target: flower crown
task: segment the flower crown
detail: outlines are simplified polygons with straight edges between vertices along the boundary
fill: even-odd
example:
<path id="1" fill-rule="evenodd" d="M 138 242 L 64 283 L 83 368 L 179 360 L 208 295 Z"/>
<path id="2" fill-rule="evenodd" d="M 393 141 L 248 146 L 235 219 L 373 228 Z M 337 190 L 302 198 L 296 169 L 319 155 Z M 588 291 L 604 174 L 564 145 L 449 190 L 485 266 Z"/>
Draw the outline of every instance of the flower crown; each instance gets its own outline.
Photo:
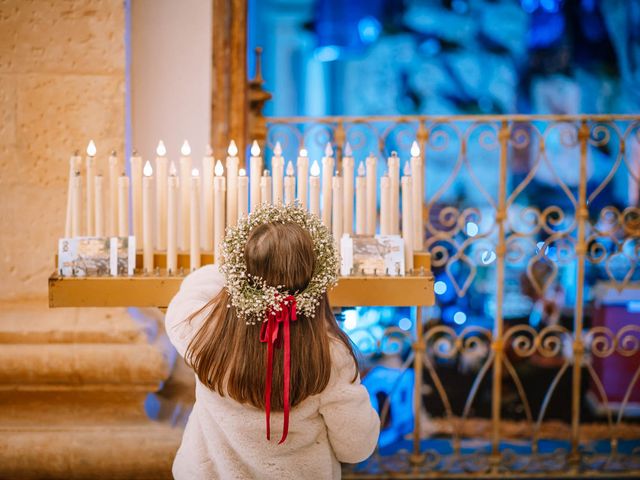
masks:
<path id="1" fill-rule="evenodd" d="M 236 309 L 238 316 L 249 324 L 255 324 L 263 321 L 268 311 L 276 311 L 280 309 L 282 300 L 289 295 L 295 296 L 298 310 L 307 317 L 313 317 L 323 294 L 337 283 L 340 260 L 334 244 L 333 236 L 317 216 L 308 212 L 298 203 L 284 205 L 262 204 L 247 217 L 240 219 L 237 226 L 227 228 L 226 236 L 222 246 L 223 263 L 220 267 L 226 278 L 227 288 L 231 298 L 231 303 Z M 310 282 L 302 292 L 286 292 L 283 286 L 268 286 L 263 279 L 248 273 L 244 255 L 246 244 L 250 233 L 254 228 L 266 223 L 297 224 L 309 233 L 313 241 L 313 247 L 316 257 L 315 268 Z"/>

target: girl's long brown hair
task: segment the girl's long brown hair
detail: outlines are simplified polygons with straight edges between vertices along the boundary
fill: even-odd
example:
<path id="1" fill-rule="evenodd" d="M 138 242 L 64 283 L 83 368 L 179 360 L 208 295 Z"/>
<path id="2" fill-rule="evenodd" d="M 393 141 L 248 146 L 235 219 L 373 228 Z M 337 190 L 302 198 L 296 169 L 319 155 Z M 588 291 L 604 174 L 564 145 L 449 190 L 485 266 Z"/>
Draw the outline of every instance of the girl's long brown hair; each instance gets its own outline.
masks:
<path id="1" fill-rule="evenodd" d="M 203 384 L 221 395 L 228 395 L 235 400 L 261 409 L 265 407 L 264 390 L 265 386 L 267 346 L 259 341 L 260 325 L 248 325 L 237 316 L 227 290 L 225 288 L 201 310 L 186 320 L 190 321 L 199 312 L 211 310 L 201 327 L 190 343 L 185 357 Z M 308 232 L 296 224 L 267 223 L 257 227 L 250 233 L 244 252 L 248 273 L 262 278 L 270 285 L 284 285 L 287 291 L 293 293 L 302 291 L 308 285 L 316 266 L 312 240 Z M 328 384 L 331 371 L 330 336 L 343 343 L 354 359 L 354 382 L 357 376 L 357 360 L 350 341 L 346 334 L 339 328 L 325 293 L 313 318 L 308 318 L 298 313 L 298 321 L 291 322 L 290 393 L 291 405 L 295 406 L 310 396 L 322 392 Z M 272 410 L 283 410 L 283 349 L 275 349 L 273 368 Z"/>

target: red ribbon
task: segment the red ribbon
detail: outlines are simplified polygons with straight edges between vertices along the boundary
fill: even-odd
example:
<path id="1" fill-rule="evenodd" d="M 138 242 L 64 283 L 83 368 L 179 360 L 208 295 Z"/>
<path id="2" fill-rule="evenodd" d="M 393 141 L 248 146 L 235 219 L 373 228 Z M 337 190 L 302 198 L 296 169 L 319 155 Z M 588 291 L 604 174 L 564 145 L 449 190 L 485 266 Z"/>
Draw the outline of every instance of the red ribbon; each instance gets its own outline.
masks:
<path id="1" fill-rule="evenodd" d="M 279 335 L 280 329 L 280 324 L 283 324 L 284 334 L 284 409 L 283 431 L 279 445 L 284 442 L 288 434 L 289 417 L 290 407 L 290 321 L 297 321 L 296 306 L 296 300 L 294 296 L 289 295 L 281 300 L 279 304 L 279 309 L 270 308 L 267 312 L 266 318 L 261 327 L 260 336 L 260 341 L 267 344 L 267 366 L 265 388 L 266 436 L 270 441 L 270 428 L 271 396 L 273 369 L 273 349 L 282 347 L 282 339 Z"/>

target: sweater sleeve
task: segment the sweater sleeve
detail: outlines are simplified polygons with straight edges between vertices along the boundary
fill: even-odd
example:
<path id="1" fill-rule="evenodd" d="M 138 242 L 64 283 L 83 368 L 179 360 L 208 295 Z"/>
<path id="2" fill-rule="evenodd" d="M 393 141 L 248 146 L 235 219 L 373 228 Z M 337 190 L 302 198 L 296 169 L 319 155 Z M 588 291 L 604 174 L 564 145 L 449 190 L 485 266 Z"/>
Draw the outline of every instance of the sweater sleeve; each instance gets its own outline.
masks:
<path id="1" fill-rule="evenodd" d="M 206 309 L 199 313 L 190 321 L 185 320 L 191 315 L 203 307 L 221 291 L 225 284 L 225 277 L 220 273 L 217 265 L 206 265 L 191 273 L 184 279 L 177 294 L 172 299 L 167 309 L 165 317 L 165 329 L 170 340 L 180 355 L 184 357 L 187 348 L 192 338 L 197 332 L 210 311 Z"/>
<path id="2" fill-rule="evenodd" d="M 330 380 L 328 385 L 320 395 L 320 412 L 327 427 L 329 440 L 337 459 L 345 463 L 358 463 L 369 457 L 375 449 L 378 439 L 380 428 L 380 421 L 376 410 L 372 407 L 367 390 L 361 383 L 359 376 L 352 382 L 356 367 L 354 361 L 344 345 L 337 341 L 332 340 L 332 371 Z"/>

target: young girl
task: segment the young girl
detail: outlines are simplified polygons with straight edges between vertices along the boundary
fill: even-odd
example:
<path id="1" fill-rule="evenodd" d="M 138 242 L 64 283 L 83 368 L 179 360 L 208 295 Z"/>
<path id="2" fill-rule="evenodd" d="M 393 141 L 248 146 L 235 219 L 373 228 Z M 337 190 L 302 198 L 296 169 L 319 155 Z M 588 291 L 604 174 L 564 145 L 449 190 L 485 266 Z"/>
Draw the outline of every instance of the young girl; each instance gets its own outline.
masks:
<path id="1" fill-rule="evenodd" d="M 332 237 L 318 219 L 297 206 L 269 206 L 265 205 L 228 231 L 223 247 L 223 265 L 207 265 L 187 276 L 166 312 L 166 328 L 172 343 L 196 373 L 196 401 L 173 465 L 175 479 L 336 479 L 341 477 L 340 462 L 356 463 L 366 459 L 374 450 L 379 434 L 379 419 L 358 376 L 357 363 L 349 340 L 336 323 L 327 298 L 327 289 L 335 284 L 338 261 Z"/>

